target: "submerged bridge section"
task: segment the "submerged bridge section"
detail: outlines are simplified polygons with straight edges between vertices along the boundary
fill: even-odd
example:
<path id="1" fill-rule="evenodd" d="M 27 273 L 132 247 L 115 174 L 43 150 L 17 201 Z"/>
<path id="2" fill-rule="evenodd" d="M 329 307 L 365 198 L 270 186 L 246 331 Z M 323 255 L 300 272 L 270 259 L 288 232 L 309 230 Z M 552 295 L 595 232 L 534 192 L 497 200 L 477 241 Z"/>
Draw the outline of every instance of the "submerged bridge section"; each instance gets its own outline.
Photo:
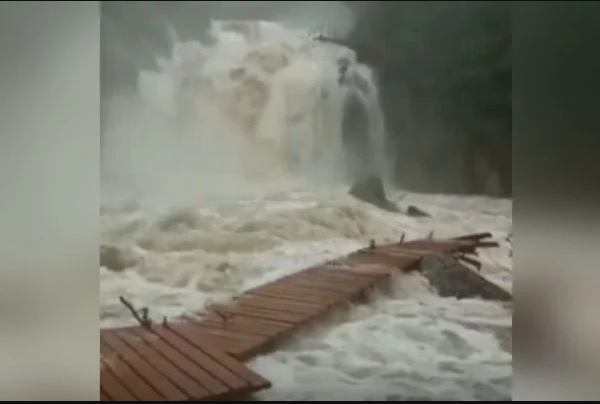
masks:
<path id="1" fill-rule="evenodd" d="M 396 271 L 408 272 L 419 269 L 423 258 L 430 256 L 452 256 L 458 260 L 477 266 L 478 262 L 468 255 L 475 253 L 477 248 L 498 246 L 495 242 L 486 241 L 492 234 L 482 233 L 442 241 L 429 239 L 397 243 L 378 247 L 374 245 L 335 260 L 309 268 L 248 291 L 237 297 L 228 305 L 211 307 L 207 313 L 188 316 L 154 325 L 148 324 L 136 314 L 142 325 L 134 327 L 101 330 L 101 401 L 129 401 L 238 400 L 245 395 L 270 387 L 269 382 L 246 367 L 243 362 L 261 353 L 267 352 L 302 327 L 362 296 L 370 289 L 384 282 Z"/>

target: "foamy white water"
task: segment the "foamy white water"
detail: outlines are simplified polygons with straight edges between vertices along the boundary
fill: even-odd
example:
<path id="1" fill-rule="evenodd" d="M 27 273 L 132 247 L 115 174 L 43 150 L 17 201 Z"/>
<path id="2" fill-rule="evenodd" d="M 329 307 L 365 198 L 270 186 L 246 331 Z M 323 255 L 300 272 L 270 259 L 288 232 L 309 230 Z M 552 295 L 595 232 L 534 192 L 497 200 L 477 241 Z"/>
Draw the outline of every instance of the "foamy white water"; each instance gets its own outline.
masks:
<path id="1" fill-rule="evenodd" d="M 370 238 L 382 243 L 399 239 L 403 232 L 409 238 L 423 237 L 433 230 L 437 238 L 490 230 L 502 244 L 501 248 L 482 252 L 483 274 L 511 290 L 512 264 L 504 239 L 512 227 L 512 203 L 508 200 L 437 195 L 421 195 L 392 190 L 389 196 L 401 206 L 416 205 L 432 214 L 432 218 L 412 218 L 379 210 L 347 195 L 347 185 L 330 186 L 323 178 L 338 180 L 346 175 L 342 139 L 343 103 L 350 92 L 360 95 L 368 112 L 372 170 L 384 171 L 383 121 L 377 99 L 377 89 L 367 67 L 354 64 L 352 51 L 334 45 L 311 42 L 307 33 L 289 30 L 275 23 L 214 23 L 212 45 L 194 43 L 178 44 L 171 60 L 162 60 L 159 71 L 142 73 L 139 90 L 149 105 L 119 119 L 111 129 L 112 145 L 109 149 L 112 174 L 128 187 L 128 195 L 112 190 L 101 215 L 104 243 L 117 246 L 130 255 L 131 267 L 119 273 L 101 268 L 101 324 L 109 327 L 133 323 L 130 314 L 118 301 L 119 294 L 128 297 L 137 307 L 147 306 L 155 320 L 200 309 L 210 302 L 226 300 L 250 288 L 367 245 Z M 511 310 L 497 303 L 439 298 L 419 275 L 396 277 L 391 294 L 374 296 L 372 303 L 354 308 L 349 315 L 298 336 L 292 343 L 275 352 L 255 359 L 251 366 L 273 382 L 273 388 L 259 396 L 266 400 L 496 399 L 511 397 L 511 354 L 499 345 L 511 327 Z M 338 64 L 341 57 L 351 61 L 347 83 L 340 84 Z"/>

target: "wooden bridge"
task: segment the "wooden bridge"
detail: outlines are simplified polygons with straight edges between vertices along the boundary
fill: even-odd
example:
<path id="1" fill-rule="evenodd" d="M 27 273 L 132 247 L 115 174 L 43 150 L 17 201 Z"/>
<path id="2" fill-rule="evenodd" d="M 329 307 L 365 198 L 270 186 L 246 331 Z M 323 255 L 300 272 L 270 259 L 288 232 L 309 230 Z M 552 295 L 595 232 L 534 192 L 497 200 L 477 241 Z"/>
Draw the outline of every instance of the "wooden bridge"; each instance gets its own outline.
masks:
<path id="1" fill-rule="evenodd" d="M 101 401 L 137 401 L 238 400 L 245 395 L 270 387 L 270 382 L 250 370 L 242 363 L 256 355 L 267 352 L 302 326 L 312 322 L 346 303 L 362 296 L 366 291 L 387 279 L 396 270 L 406 271 L 418 270 L 424 257 L 435 255 L 450 256 L 478 267 L 479 262 L 468 256 L 481 247 L 494 247 L 497 243 L 483 240 L 492 236 L 488 232 L 441 241 L 429 239 L 405 242 L 377 247 L 373 245 L 344 257 L 307 269 L 245 292 L 226 306 L 214 307 L 204 314 L 188 316 L 160 324 L 101 330 Z"/>

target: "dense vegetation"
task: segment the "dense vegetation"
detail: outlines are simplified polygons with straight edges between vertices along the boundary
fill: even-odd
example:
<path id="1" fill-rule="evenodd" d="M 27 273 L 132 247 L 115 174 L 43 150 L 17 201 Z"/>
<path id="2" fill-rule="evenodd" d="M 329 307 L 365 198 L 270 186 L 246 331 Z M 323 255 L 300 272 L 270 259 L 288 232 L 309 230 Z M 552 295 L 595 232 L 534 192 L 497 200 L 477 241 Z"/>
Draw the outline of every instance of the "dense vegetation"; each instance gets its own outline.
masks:
<path id="1" fill-rule="evenodd" d="M 411 188 L 429 191 L 487 192 L 484 182 L 492 169 L 499 175 L 502 194 L 512 194 L 512 78 L 511 53 L 512 47 L 510 2 L 417 2 L 373 1 L 369 2 L 350 2 L 360 9 L 355 27 L 347 40 L 360 51 L 367 52 L 377 68 L 394 161 L 396 178 L 403 184 Z"/>

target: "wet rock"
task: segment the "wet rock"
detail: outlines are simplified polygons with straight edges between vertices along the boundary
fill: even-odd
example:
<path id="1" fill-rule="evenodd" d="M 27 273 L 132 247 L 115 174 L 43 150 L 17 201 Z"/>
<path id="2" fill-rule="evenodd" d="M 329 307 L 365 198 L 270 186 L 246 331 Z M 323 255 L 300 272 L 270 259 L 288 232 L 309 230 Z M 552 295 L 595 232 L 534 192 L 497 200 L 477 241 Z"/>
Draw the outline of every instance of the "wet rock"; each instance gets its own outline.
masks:
<path id="1" fill-rule="evenodd" d="M 486 300 L 502 301 L 507 302 L 512 301 L 512 295 L 507 291 L 488 280 L 483 276 L 463 265 L 451 259 L 424 258 L 422 268 L 422 274 L 436 290 L 441 297 L 454 297 L 459 299 L 466 298 L 479 298 Z"/>
<path id="2" fill-rule="evenodd" d="M 100 250 L 100 266 L 106 267 L 108 269 L 117 272 L 123 271 L 124 269 L 135 266 L 138 262 L 137 257 L 130 251 L 115 246 L 101 245 Z"/>
<path id="3" fill-rule="evenodd" d="M 431 217 L 431 215 L 417 207 L 410 205 L 405 213 L 409 216 L 414 217 Z"/>
<path id="4" fill-rule="evenodd" d="M 370 176 L 362 180 L 357 181 L 349 190 L 349 194 L 356 198 L 385 210 L 395 212 L 399 212 L 398 207 L 392 202 L 387 199 L 382 180 L 376 176 Z"/>

